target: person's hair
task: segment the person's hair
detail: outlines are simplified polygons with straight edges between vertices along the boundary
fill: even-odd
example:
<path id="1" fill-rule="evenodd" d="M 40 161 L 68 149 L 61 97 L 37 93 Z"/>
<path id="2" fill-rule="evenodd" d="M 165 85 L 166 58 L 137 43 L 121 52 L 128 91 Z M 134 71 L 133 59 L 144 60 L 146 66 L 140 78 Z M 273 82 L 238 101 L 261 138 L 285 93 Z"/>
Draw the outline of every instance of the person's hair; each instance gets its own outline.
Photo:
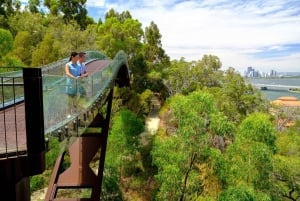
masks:
<path id="1" fill-rule="evenodd" d="M 87 54 L 84 52 L 80 52 L 79 55 L 79 57 L 81 57 Z"/>
<path id="2" fill-rule="evenodd" d="M 79 54 L 76 52 L 72 52 L 70 56 L 69 61 L 71 61 L 73 57 L 77 56 Z"/>

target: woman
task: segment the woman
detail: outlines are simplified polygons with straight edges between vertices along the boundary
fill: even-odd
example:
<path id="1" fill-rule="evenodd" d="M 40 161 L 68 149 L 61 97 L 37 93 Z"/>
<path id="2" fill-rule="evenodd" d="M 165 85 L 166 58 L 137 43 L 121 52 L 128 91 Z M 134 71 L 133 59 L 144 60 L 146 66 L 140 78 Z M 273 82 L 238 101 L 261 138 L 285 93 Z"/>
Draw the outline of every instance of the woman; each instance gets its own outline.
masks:
<path id="1" fill-rule="evenodd" d="M 65 66 L 65 71 L 66 75 L 70 78 L 75 78 L 80 77 L 80 68 L 77 63 L 77 62 L 79 58 L 79 54 L 76 52 L 72 52 L 68 63 Z"/>
<path id="2" fill-rule="evenodd" d="M 71 96 L 75 96 L 79 90 L 76 89 L 80 89 L 79 85 L 76 79 L 80 77 L 81 72 L 80 71 L 80 67 L 77 63 L 79 56 L 77 52 L 72 52 L 68 63 L 65 66 L 65 72 L 67 76 L 67 83 L 66 93 L 70 95 Z"/>

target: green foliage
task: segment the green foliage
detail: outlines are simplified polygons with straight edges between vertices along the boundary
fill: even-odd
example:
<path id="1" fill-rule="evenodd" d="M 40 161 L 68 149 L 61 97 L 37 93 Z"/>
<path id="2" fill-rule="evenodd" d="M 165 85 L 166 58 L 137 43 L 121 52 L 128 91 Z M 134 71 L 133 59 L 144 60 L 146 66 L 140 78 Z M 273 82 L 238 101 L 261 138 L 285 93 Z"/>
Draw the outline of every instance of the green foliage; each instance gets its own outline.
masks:
<path id="1" fill-rule="evenodd" d="M 299 131 L 297 130 L 291 129 L 287 132 L 284 132 L 277 134 L 276 145 L 278 148 L 278 154 L 287 156 L 291 156 L 300 157 L 300 145 L 299 147 L 300 142 L 300 138 Z"/>
<path id="2" fill-rule="evenodd" d="M 116 168 L 110 167 L 106 167 L 104 170 L 104 175 L 102 183 L 101 196 L 101 200 L 108 201 L 122 201 L 121 189 L 118 183 L 118 173 Z"/>
<path id="3" fill-rule="evenodd" d="M 219 177 L 223 180 L 225 185 L 237 185 L 241 182 L 247 183 L 247 184 L 255 187 L 255 189 L 263 189 L 268 190 L 270 186 L 270 182 L 269 178 L 273 168 L 272 163 L 272 154 L 266 145 L 262 143 L 256 142 L 245 141 L 243 142 L 235 142 L 229 146 L 226 152 L 225 158 L 225 162 L 221 165 L 217 166 L 221 169 L 216 170 L 219 172 Z"/>
<path id="4" fill-rule="evenodd" d="M 212 135 L 226 136 L 232 138 L 234 137 L 235 129 L 235 125 L 231 122 L 228 119 L 223 113 L 217 113 L 215 114 L 211 114 L 210 118 L 212 123 L 209 124 L 209 129 Z"/>
<path id="5" fill-rule="evenodd" d="M 162 37 L 157 26 L 152 20 L 149 26 L 145 28 L 145 44 L 143 48 L 143 53 L 145 57 L 149 64 L 149 67 L 154 70 L 161 72 L 163 68 L 169 65 L 169 58 L 166 54 L 162 47 L 161 38 Z"/>
<path id="6" fill-rule="evenodd" d="M 43 40 L 33 52 L 32 55 L 32 65 L 35 66 L 40 66 L 48 64 L 52 62 L 53 61 L 57 60 L 58 56 L 58 54 L 56 50 L 53 45 L 54 43 L 54 39 L 52 34 L 46 34 Z"/>
<path id="7" fill-rule="evenodd" d="M 14 56 L 12 56 L 9 54 L 5 56 L 0 59 L 0 67 L 22 67 L 26 66 L 26 65 L 22 63 L 22 61 Z"/>
<path id="8" fill-rule="evenodd" d="M 219 160 L 217 172 L 220 178 L 223 182 L 225 186 L 235 186 L 242 182 L 254 188 L 256 191 L 261 190 L 265 192 L 268 192 L 271 186 L 270 176 L 273 170 L 273 165 L 272 158 L 275 149 L 276 151 L 275 140 L 274 127 L 271 123 L 268 115 L 259 113 L 253 113 L 246 118 L 241 124 L 236 135 L 236 140 L 228 147 L 224 156 L 224 160 Z"/>
<path id="9" fill-rule="evenodd" d="M 300 151 L 299 144 L 300 140 L 300 136 L 297 130 L 291 130 L 288 132 L 284 132 L 279 134 L 277 138 L 276 143 L 278 147 L 278 151 L 274 158 L 274 170 L 271 177 L 273 185 L 271 190 L 273 197 L 279 200 L 284 198 L 292 200 L 296 200 L 300 195 L 300 157 L 299 159 Z"/>
<path id="10" fill-rule="evenodd" d="M 57 138 L 54 137 L 49 139 L 49 150 L 46 154 L 46 169 L 51 169 L 53 167 L 55 163 L 57 158 L 61 152 L 60 146 L 59 142 Z"/>
<path id="11" fill-rule="evenodd" d="M 46 183 L 46 181 L 44 175 L 34 175 L 36 176 L 32 176 L 30 179 L 30 189 L 31 191 L 35 191 L 40 189 L 44 187 Z"/>
<path id="12" fill-rule="evenodd" d="M 70 21 L 76 20 L 76 22 L 80 25 L 81 29 L 85 29 L 88 25 L 89 23 L 93 23 L 90 18 L 87 17 L 87 11 L 85 6 L 86 0 L 70 1 L 72 0 L 59 1 L 61 0 L 45 0 L 44 2 L 44 6 L 46 6 L 50 11 L 51 15 L 55 15 L 56 16 L 62 14 L 64 20 L 67 25 Z"/>
<path id="13" fill-rule="evenodd" d="M 127 110 L 122 110 L 114 117 L 112 125 L 111 133 L 108 139 L 108 147 L 107 145 L 108 153 L 106 160 L 108 165 L 115 168 L 120 168 L 121 172 L 126 173 L 126 167 L 128 171 L 132 168 L 136 167 L 138 158 L 137 152 L 140 147 L 139 134 L 144 131 L 144 125 L 141 119 L 140 119 L 133 113 Z"/>
<path id="14" fill-rule="evenodd" d="M 33 46 L 30 33 L 26 31 L 21 31 L 17 33 L 17 34 L 14 41 L 14 45 L 13 54 L 17 56 L 19 58 L 28 66 L 31 64 L 31 56 L 32 52 L 31 49 L 33 49 Z"/>
<path id="15" fill-rule="evenodd" d="M 222 85 L 221 90 L 217 91 L 216 96 L 220 97 L 216 100 L 218 106 L 230 120 L 240 123 L 246 116 L 254 112 L 260 111 L 267 112 L 267 106 L 266 100 L 263 99 L 261 95 L 251 84 L 247 84 L 244 78 L 237 72 L 232 68 L 230 68 L 224 72 L 224 75 L 221 80 Z"/>
<path id="16" fill-rule="evenodd" d="M 10 52 L 13 48 L 13 37 L 10 31 L 5 29 L 1 29 L 0 27 L 0 49 L 1 55 L 0 53 L 0 58 L 4 56 Z"/>
<path id="17" fill-rule="evenodd" d="M 227 189 L 228 190 L 223 191 L 218 199 L 218 201 L 255 201 L 255 198 L 253 190 L 248 186 L 242 185 L 240 186 L 232 186 Z"/>
<path id="18" fill-rule="evenodd" d="M 127 18 L 121 20 L 116 17 L 110 17 L 106 19 L 104 23 L 98 26 L 98 33 L 100 37 L 97 40 L 99 49 L 103 50 L 105 54 L 109 57 L 113 58 L 116 53 L 121 49 L 128 53 L 129 53 L 129 64 L 131 64 L 130 60 L 136 56 L 141 45 L 141 40 L 143 33 L 142 26 L 140 22 L 131 18 L 131 16 L 127 16 Z"/>
<path id="19" fill-rule="evenodd" d="M 239 131 L 238 130 L 237 140 L 240 140 L 242 138 L 241 140 L 248 140 L 259 142 L 261 142 L 267 145 L 270 149 L 272 151 L 275 153 L 276 149 L 275 140 L 276 142 L 275 130 L 274 126 L 270 120 L 270 115 L 269 115 L 262 113 L 254 113 L 250 115 L 240 124 Z"/>
<path id="20" fill-rule="evenodd" d="M 213 158 L 210 164 L 211 166 L 217 163 L 221 157 L 221 153 L 213 155 L 210 148 L 210 142 L 209 137 L 210 133 L 209 125 L 212 124 L 219 123 L 220 118 L 224 120 L 223 128 L 212 127 L 211 130 L 222 132 L 233 129 L 233 126 L 226 129 L 226 125 L 231 125 L 222 115 L 217 112 L 214 106 L 213 98 L 210 94 L 200 91 L 195 91 L 187 96 L 177 95 L 167 100 L 167 104 L 169 105 L 174 117 L 170 116 L 167 119 L 173 118 L 173 124 L 177 129 L 172 136 L 157 136 L 155 139 L 153 150 L 152 150 L 153 162 L 158 168 L 158 172 L 155 178 L 159 184 L 159 190 L 156 196 L 157 200 L 164 200 L 168 198 L 172 200 L 179 200 L 180 198 L 193 199 L 200 199 L 204 186 L 200 176 L 199 164 L 208 162 L 209 158 Z"/>
<path id="21" fill-rule="evenodd" d="M 152 152 L 153 160 L 154 164 L 158 167 L 158 173 L 155 178 L 159 184 L 159 191 L 156 196 L 157 200 L 179 200 L 182 191 L 183 185 L 183 178 L 185 167 L 188 162 L 188 155 L 189 153 L 184 150 L 184 146 L 181 144 L 182 140 L 178 138 L 174 137 L 161 141 L 158 139 L 155 140 L 154 147 Z M 198 184 L 200 184 L 200 181 L 198 177 Z"/>
<path id="22" fill-rule="evenodd" d="M 218 201 L 271 201 L 271 198 L 267 195 L 263 193 L 259 192 L 255 192 L 255 190 L 250 186 L 243 184 L 242 184 L 235 186 L 231 186 L 220 194 Z"/>

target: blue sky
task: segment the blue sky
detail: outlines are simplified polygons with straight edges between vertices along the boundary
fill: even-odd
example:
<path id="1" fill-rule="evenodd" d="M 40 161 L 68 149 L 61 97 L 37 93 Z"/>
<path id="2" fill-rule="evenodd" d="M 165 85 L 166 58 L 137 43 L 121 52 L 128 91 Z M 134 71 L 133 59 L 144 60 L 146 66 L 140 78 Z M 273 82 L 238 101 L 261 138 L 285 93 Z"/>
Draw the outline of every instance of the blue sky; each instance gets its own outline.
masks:
<path id="1" fill-rule="evenodd" d="M 87 0 L 87 7 L 90 14 L 97 22 L 100 16 L 103 19 L 104 14 L 112 7 L 119 12 L 129 10 L 133 18 L 137 19 L 142 23 L 144 27 L 149 25 L 152 20 L 156 23 L 162 35 L 162 45 L 168 55 L 173 59 L 178 59 L 183 56 L 188 61 L 201 59 L 204 54 L 212 54 L 217 56 L 222 60 L 224 70 L 231 66 L 242 73 L 249 65 L 261 71 L 268 72 L 272 69 L 281 72 L 285 71 L 296 72 L 300 72 L 300 0 L 191 0 L 187 1 L 179 0 L 107 0 Z"/>
<path id="2" fill-rule="evenodd" d="M 88 15 L 94 18 L 97 23 L 100 16 L 104 21 L 104 16 L 107 11 L 112 8 L 118 12 L 122 12 L 127 10 L 131 13 L 132 17 L 140 21 L 144 27 L 148 26 L 152 20 L 157 24 L 162 36 L 162 45 L 168 55 L 173 59 L 177 59 L 184 57 L 187 61 L 196 60 L 200 60 L 204 54 L 212 54 L 217 56 L 221 59 L 224 70 L 231 66 L 242 73 L 249 65 L 263 72 L 268 72 L 272 69 L 281 72 L 300 72 L 300 0 L 185 0 L 87 0 Z"/>

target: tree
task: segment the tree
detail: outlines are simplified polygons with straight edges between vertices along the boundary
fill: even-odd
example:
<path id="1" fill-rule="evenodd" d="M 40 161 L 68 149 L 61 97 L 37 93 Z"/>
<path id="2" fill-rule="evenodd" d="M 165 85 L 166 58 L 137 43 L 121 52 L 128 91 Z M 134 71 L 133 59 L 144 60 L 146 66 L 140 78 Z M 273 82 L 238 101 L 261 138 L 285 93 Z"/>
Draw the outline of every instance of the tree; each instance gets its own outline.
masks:
<path id="1" fill-rule="evenodd" d="M 211 145 L 211 134 L 223 135 L 228 132 L 224 128 L 225 124 L 231 125 L 225 117 L 221 118 L 221 114 L 217 111 L 214 105 L 214 100 L 212 95 L 201 91 L 195 91 L 186 96 L 176 95 L 166 101 L 169 106 L 167 110 L 168 116 L 165 122 L 167 129 L 173 130 L 165 133 L 166 135 L 156 137 L 153 150 L 152 149 L 153 163 L 158 167 L 158 172 L 155 177 L 159 185 L 159 191 L 156 196 L 158 200 L 164 200 L 168 199 L 173 200 L 196 200 L 203 196 L 204 192 L 208 192 L 209 185 L 207 180 L 213 181 L 213 172 L 209 171 L 212 167 L 212 162 L 210 165 Z M 218 129 L 219 118 L 225 121 Z M 207 168 L 202 168 L 203 164 L 207 165 Z M 228 126 L 228 130 L 234 129 Z M 206 177 L 202 177 L 199 175 L 206 175 Z M 210 127 L 211 124 L 216 126 Z"/>
<path id="2" fill-rule="evenodd" d="M 130 15 L 126 15 L 120 19 L 119 14 L 115 13 L 114 15 L 108 15 L 111 17 L 106 18 L 105 22 L 98 26 L 98 33 L 99 37 L 97 40 L 97 42 L 99 49 L 103 50 L 107 56 L 113 58 L 116 53 L 120 50 L 125 51 L 128 55 L 129 65 L 132 64 L 132 60 L 138 53 L 141 47 L 141 39 L 143 35 L 143 31 L 141 27 L 141 23 L 136 20 L 132 19 Z M 113 10 L 109 11 L 113 13 Z"/>
<path id="3" fill-rule="evenodd" d="M 232 186 L 230 187 L 226 190 L 221 193 L 218 199 L 218 201 L 255 201 L 255 195 L 254 190 L 250 187 L 246 185 L 243 185 L 239 186 Z"/>
<path id="4" fill-rule="evenodd" d="M 144 131 L 144 125 L 142 120 L 140 119 L 133 113 L 128 110 L 122 110 L 113 118 L 111 134 L 108 139 L 108 143 L 107 152 L 108 152 L 107 159 L 107 165 L 111 167 L 117 168 L 120 176 L 124 174 L 129 174 L 133 168 L 134 171 L 137 159 L 136 155 L 140 146 L 138 135 Z"/>
<path id="5" fill-rule="evenodd" d="M 31 63 L 31 57 L 33 46 L 30 33 L 26 31 L 20 31 L 16 36 L 14 41 L 14 45 L 13 54 L 15 55 L 22 60 L 25 64 L 29 66 Z"/>
<path id="6" fill-rule="evenodd" d="M 274 169 L 271 176 L 272 184 L 271 192 L 275 200 L 299 200 L 300 196 L 300 149 L 299 145 L 300 141 L 300 137 L 299 133 L 297 129 L 292 128 L 287 131 L 279 133 L 277 136 L 276 144 L 278 148 L 278 152 L 274 157 Z"/>
<path id="7" fill-rule="evenodd" d="M 165 87 L 163 83 L 163 70 L 170 66 L 170 61 L 169 56 L 167 56 L 163 48 L 162 49 L 161 37 L 162 37 L 157 26 L 152 20 L 149 26 L 145 28 L 143 51 L 144 56 L 147 63 L 147 75 L 146 79 L 147 85 L 146 87 L 151 89 L 153 91 L 157 92 L 162 93 L 165 91 Z"/>
<path id="8" fill-rule="evenodd" d="M 144 50 L 144 54 L 147 61 L 151 64 L 150 68 L 154 68 L 154 70 L 157 70 L 162 71 L 162 69 L 157 68 L 160 67 L 168 67 L 166 66 L 157 65 L 160 64 L 168 65 L 169 63 L 169 58 L 165 53 L 165 52 L 162 47 L 161 38 L 162 37 L 160 33 L 157 25 L 152 21 L 151 20 L 150 26 L 145 28 L 145 37 L 144 44 L 145 42 Z"/>
<path id="9" fill-rule="evenodd" d="M 271 116 L 267 114 L 261 113 L 253 113 L 247 117 L 241 124 L 239 128 L 237 139 L 238 140 L 247 140 L 264 143 L 264 144 L 268 146 L 270 150 L 274 153 L 276 152 L 276 143 L 275 145 L 276 140 L 275 129 L 271 121 Z"/>
<path id="10" fill-rule="evenodd" d="M 222 71 L 219 70 L 221 64 L 219 58 L 215 56 L 211 55 L 204 55 L 202 59 L 198 61 L 186 62 L 184 58 L 181 58 L 179 61 L 175 60 L 171 62 L 171 66 L 164 71 L 166 82 L 167 87 L 171 93 L 178 93 L 187 94 L 198 89 L 201 90 L 205 88 L 220 87 L 220 81 L 223 75 Z"/>
<path id="11" fill-rule="evenodd" d="M 205 89 L 216 96 L 214 97 L 220 97 L 215 99 L 217 108 L 221 111 L 232 121 L 236 122 L 238 124 L 248 115 L 254 112 L 267 112 L 268 108 L 267 102 L 261 95 L 261 93 L 253 88 L 251 84 L 247 84 L 245 80 L 239 73 L 235 71 L 235 69 L 230 67 L 222 75 L 215 79 L 219 79 L 220 86 L 218 87 L 207 88 Z"/>
<path id="12" fill-rule="evenodd" d="M 33 52 L 32 55 L 32 66 L 40 66 L 45 65 L 57 60 L 58 56 L 57 50 L 55 49 L 53 45 L 54 43 L 54 39 L 52 34 L 50 33 L 48 34 L 46 34 L 43 40 Z"/>
<path id="13" fill-rule="evenodd" d="M 21 5 L 21 1 L 19 0 L 3 0 L 1 1 L 0 2 L 0 15 L 2 15 L 6 18 L 8 18 L 8 17 L 13 15 L 18 11 L 20 11 Z"/>
<path id="14" fill-rule="evenodd" d="M 0 29 L 0 49 L 1 55 L 0 53 L 0 58 L 4 56 L 10 52 L 13 48 L 13 37 L 10 31 L 5 29 Z"/>
<path id="15" fill-rule="evenodd" d="M 238 184 L 243 183 L 249 186 L 253 186 L 256 193 L 261 191 L 268 197 L 271 184 L 270 176 L 273 170 L 273 165 L 272 161 L 273 155 L 276 149 L 275 140 L 275 131 L 268 115 L 260 113 L 253 113 L 248 116 L 240 125 L 236 134 L 234 142 L 228 147 L 224 155 L 224 161 L 221 160 L 222 165 L 218 165 L 217 173 L 222 181 L 226 189 L 228 186 L 238 186 Z"/>
<path id="16" fill-rule="evenodd" d="M 47 18 L 40 13 L 32 13 L 24 11 L 25 12 L 15 14 L 14 16 L 9 17 L 8 24 L 9 22 L 10 29 L 14 37 L 16 36 L 19 31 L 27 31 L 31 36 L 31 42 L 33 46 L 36 46 L 42 39 L 45 32 L 45 28 L 50 24 L 46 23 L 52 18 Z M 56 18 L 57 22 L 58 21 L 60 20 Z"/>
<path id="17" fill-rule="evenodd" d="M 40 1 L 38 0 L 29 0 L 27 6 L 26 6 L 31 13 L 38 13 L 39 11 Z"/>
<path id="18" fill-rule="evenodd" d="M 44 0 L 44 5 L 49 9 L 51 14 L 57 16 L 61 13 L 63 14 L 63 18 L 66 24 L 74 20 L 80 25 L 81 29 L 85 29 L 87 27 L 88 23 L 94 23 L 87 16 L 87 11 L 85 7 L 86 0 L 79 0 L 75 1 L 71 0 Z"/>

